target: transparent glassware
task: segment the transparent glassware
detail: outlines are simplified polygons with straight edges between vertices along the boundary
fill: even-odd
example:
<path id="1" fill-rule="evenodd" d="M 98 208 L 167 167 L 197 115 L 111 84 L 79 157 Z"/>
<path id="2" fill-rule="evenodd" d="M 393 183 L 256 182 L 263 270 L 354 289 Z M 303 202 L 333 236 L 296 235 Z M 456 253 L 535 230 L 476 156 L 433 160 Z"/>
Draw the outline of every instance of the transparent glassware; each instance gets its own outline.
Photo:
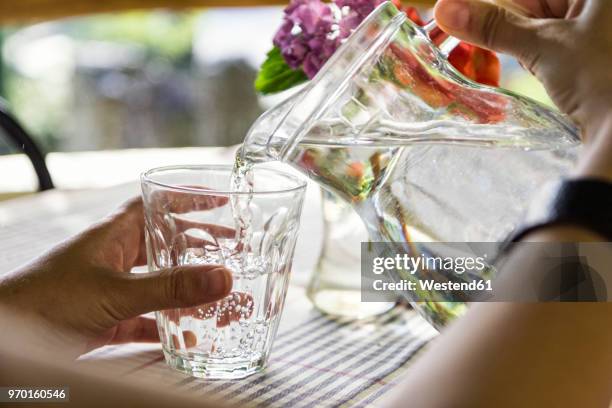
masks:
<path id="1" fill-rule="evenodd" d="M 397 302 L 361 302 L 361 242 L 368 241 L 368 234 L 359 216 L 350 205 L 326 190 L 322 189 L 323 239 L 323 245 L 321 254 L 310 280 L 307 290 L 307 296 L 318 309 L 329 315 L 350 318 L 363 319 L 384 313 L 394 307 Z"/>
<path id="2" fill-rule="evenodd" d="M 296 146 L 301 143 L 372 146 L 400 146 L 417 143 L 436 143 L 547 150 L 575 145 L 580 141 L 577 129 L 565 116 L 535 101 L 503 89 L 478 84 L 465 77 L 450 64 L 445 56 L 457 42 L 452 37 L 438 48 L 430 40 L 427 33 L 435 27 L 433 23 L 425 27 L 416 26 L 390 2 L 384 2 L 370 15 L 335 53 L 312 81 L 288 99 L 263 114 L 252 126 L 246 139 L 250 156 L 291 161 L 296 154 Z"/>
<path id="3" fill-rule="evenodd" d="M 436 24 L 420 27 L 414 24 L 390 2 L 382 4 L 356 29 L 311 82 L 290 98 L 263 114 L 252 126 L 239 154 L 239 160 L 246 162 L 282 161 L 291 165 L 350 204 L 361 217 L 372 241 L 404 242 L 409 251 L 412 242 L 444 241 L 501 242 L 516 225 L 533 194 L 544 182 L 561 177 L 571 165 L 580 142 L 577 130 L 565 116 L 532 100 L 502 89 L 480 85 L 466 78 L 449 64 L 446 55 L 457 41 L 451 38 L 437 48 L 427 36 Z M 448 293 L 432 291 L 424 293 L 401 292 L 437 328 L 464 312 L 465 304 L 453 301 Z"/>
<path id="4" fill-rule="evenodd" d="M 142 186 L 145 214 L 147 257 L 150 271 L 185 265 L 220 264 L 232 271 L 233 277 L 232 293 L 220 301 L 189 308 L 173 309 L 155 312 L 165 359 L 170 366 L 195 377 L 216 378 L 243 378 L 264 368 L 270 352 L 284 305 L 305 191 L 305 183 L 294 176 L 269 168 L 257 168 L 252 172 L 253 193 L 229 191 L 232 166 L 176 166 L 154 169 L 142 174 Z M 235 229 L 235 202 L 246 199 L 249 207 L 251 239 L 246 241 L 239 238 Z"/>

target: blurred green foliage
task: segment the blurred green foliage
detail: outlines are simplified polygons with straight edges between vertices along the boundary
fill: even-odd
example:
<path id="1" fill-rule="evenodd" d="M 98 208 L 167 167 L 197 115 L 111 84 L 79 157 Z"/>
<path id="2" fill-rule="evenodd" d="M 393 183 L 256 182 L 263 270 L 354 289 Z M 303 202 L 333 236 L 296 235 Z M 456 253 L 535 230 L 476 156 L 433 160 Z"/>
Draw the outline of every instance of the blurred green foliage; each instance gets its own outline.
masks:
<path id="1" fill-rule="evenodd" d="M 502 86 L 515 92 L 529 97 L 548 106 L 556 109 L 556 107 L 542 84 L 537 78 L 525 70 L 519 69 L 508 75 L 502 82 Z"/>
<path id="2" fill-rule="evenodd" d="M 191 63 L 192 43 L 196 20 L 200 12 L 136 11 L 120 13 L 73 18 L 47 23 L 53 27 L 53 31 L 67 36 L 78 42 L 91 40 L 135 44 L 145 50 L 148 61 L 163 60 L 177 69 L 188 68 Z M 52 84 L 20 75 L 11 67 L 6 65 L 0 56 L 0 96 L 7 99 L 11 108 L 27 130 L 35 137 L 45 151 L 53 151 L 61 149 L 61 139 L 62 127 L 70 122 L 70 89 L 60 89 Z M 0 41 L 9 39 L 12 35 L 25 27 L 9 27 L 0 31 Z M 0 155 L 8 151 L 4 148 L 0 147 Z"/>
<path id="3" fill-rule="evenodd" d="M 62 140 L 58 136 L 63 123 L 69 119 L 70 111 L 59 107 L 65 105 L 65 95 L 58 95 L 54 89 L 19 75 L 10 69 L 5 69 L 5 75 L 4 86 L 7 100 L 12 111 L 24 127 L 39 144 L 44 151 L 48 152 L 57 150 Z"/>
<path id="4" fill-rule="evenodd" d="M 65 33 L 76 39 L 82 39 L 136 43 L 146 48 L 152 56 L 164 57 L 176 61 L 183 61 L 190 55 L 194 29 L 197 12 L 176 13 L 161 11 L 153 12 L 132 12 L 75 19 L 66 22 Z"/>

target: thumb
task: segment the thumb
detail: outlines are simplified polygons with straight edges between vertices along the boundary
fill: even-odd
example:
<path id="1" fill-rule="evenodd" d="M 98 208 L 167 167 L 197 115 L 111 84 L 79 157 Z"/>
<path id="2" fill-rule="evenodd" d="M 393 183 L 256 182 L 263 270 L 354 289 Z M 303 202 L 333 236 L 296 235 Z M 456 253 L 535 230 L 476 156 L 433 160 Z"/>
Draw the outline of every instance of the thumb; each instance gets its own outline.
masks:
<path id="1" fill-rule="evenodd" d="M 538 20 L 529 18 L 492 3 L 478 0 L 439 0 L 436 5 L 434 13 L 436 21 L 440 28 L 449 34 L 468 42 L 492 50 L 507 53 L 516 57 L 529 67 L 532 66 L 540 49 L 539 38 L 537 32 Z"/>
<path id="2" fill-rule="evenodd" d="M 180 307 L 190 307 L 217 301 L 228 295 L 232 287 L 232 276 L 230 271 L 219 265 L 195 265 L 193 266 L 182 266 L 151 273 L 121 275 L 120 282 L 113 297 L 114 301 L 119 303 L 116 309 L 123 312 L 121 318 L 125 319 L 149 312 Z"/>

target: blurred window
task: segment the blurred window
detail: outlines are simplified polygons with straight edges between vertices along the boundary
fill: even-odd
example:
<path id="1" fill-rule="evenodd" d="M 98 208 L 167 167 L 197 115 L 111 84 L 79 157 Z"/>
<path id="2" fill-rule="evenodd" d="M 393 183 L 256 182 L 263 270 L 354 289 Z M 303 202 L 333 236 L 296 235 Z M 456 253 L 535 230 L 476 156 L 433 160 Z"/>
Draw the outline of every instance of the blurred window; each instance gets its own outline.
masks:
<path id="1" fill-rule="evenodd" d="M 230 145 L 241 142 L 252 121 L 263 111 L 253 87 L 256 71 L 270 46 L 272 37 L 281 17 L 281 7 L 262 7 L 238 9 L 212 9 L 198 12 L 176 13 L 163 11 L 126 13 L 77 18 L 45 23 L 4 31 L 2 85 L 0 92 L 9 103 L 12 110 L 45 151 L 74 151 L 150 147 Z M 0 143 L 0 155 L 10 152 Z"/>

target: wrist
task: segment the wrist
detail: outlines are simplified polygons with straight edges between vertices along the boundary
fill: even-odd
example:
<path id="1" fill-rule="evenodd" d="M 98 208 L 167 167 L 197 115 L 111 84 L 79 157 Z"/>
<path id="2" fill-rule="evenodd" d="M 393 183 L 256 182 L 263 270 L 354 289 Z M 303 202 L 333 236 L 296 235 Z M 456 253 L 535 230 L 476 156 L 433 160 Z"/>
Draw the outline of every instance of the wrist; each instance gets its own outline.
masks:
<path id="1" fill-rule="evenodd" d="M 593 118 L 589 123 L 590 125 L 585 127 L 584 136 L 584 150 L 581 155 L 574 175 L 577 177 L 603 179 L 612 182 L 612 112 L 608 112 Z"/>
<path id="2" fill-rule="evenodd" d="M 582 130 L 582 138 L 584 143 L 587 147 L 596 142 L 602 138 L 609 138 L 612 134 L 612 101 L 606 105 L 601 104 L 587 108 L 583 106 L 581 114 L 577 114 L 575 118 Z"/>

